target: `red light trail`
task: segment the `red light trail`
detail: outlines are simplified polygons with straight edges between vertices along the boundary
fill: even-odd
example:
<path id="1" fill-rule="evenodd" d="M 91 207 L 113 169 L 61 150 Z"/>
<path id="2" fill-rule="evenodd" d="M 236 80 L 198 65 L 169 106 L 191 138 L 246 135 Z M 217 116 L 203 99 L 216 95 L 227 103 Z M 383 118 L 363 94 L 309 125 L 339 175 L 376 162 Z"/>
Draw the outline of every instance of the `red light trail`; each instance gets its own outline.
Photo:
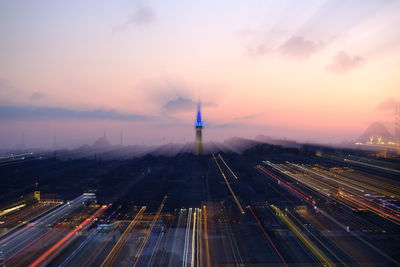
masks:
<path id="1" fill-rule="evenodd" d="M 96 218 L 102 214 L 107 208 L 111 206 L 112 205 L 108 205 L 106 206 L 102 206 L 99 210 L 95 212 L 95 214 L 90 217 L 86 219 L 80 224 L 74 228 L 74 229 L 55 244 L 50 248 L 46 251 L 37 259 L 31 264 L 30 263 L 29 267 L 33 267 L 37 266 L 49 256 L 56 250 L 68 241 L 73 235 L 74 234 L 86 226 Z"/>

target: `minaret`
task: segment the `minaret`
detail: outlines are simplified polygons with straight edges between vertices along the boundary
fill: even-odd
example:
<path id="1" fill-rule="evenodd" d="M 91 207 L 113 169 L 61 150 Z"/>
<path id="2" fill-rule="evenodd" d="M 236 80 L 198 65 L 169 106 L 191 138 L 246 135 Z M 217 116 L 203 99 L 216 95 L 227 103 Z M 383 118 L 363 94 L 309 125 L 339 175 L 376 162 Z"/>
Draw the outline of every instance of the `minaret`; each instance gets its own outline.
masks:
<path id="1" fill-rule="evenodd" d="M 204 125 L 204 124 L 201 117 L 201 105 L 202 104 L 198 103 L 197 108 L 197 113 L 195 127 L 196 132 L 195 149 L 195 154 L 198 155 L 202 154 L 202 129 Z"/>

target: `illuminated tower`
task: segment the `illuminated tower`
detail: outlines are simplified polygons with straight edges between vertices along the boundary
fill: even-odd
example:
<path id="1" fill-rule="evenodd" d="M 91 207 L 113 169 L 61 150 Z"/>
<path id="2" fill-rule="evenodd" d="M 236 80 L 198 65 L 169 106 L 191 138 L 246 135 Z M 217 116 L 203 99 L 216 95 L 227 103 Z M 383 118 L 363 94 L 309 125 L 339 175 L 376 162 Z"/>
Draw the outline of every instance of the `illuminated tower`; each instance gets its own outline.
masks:
<path id="1" fill-rule="evenodd" d="M 204 124 L 201 117 L 201 107 L 200 103 L 198 103 L 197 108 L 197 113 L 195 127 L 196 132 L 195 149 L 195 154 L 198 155 L 202 154 L 202 131 Z"/>

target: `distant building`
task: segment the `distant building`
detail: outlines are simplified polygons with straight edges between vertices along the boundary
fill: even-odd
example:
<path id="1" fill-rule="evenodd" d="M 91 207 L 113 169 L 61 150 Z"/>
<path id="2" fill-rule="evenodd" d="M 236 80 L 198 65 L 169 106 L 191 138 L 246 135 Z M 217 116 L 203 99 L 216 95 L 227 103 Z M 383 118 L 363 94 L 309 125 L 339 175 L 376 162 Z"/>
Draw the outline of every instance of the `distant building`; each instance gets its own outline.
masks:
<path id="1" fill-rule="evenodd" d="M 104 131 L 104 135 L 96 140 L 93 145 L 94 148 L 106 148 L 110 146 L 111 146 L 111 145 L 106 136 L 105 132 Z"/>
<path id="2" fill-rule="evenodd" d="M 395 144 L 395 139 L 394 137 L 387 129 L 383 124 L 378 122 L 373 122 L 358 139 L 356 143 L 357 144 L 362 144 L 381 145 L 391 145 Z"/>
<path id="3" fill-rule="evenodd" d="M 202 154 L 203 150 L 202 145 L 202 131 L 204 124 L 201 117 L 201 105 L 202 104 L 198 103 L 197 108 L 197 113 L 195 125 L 196 134 L 195 145 L 195 154 L 198 155 Z"/>

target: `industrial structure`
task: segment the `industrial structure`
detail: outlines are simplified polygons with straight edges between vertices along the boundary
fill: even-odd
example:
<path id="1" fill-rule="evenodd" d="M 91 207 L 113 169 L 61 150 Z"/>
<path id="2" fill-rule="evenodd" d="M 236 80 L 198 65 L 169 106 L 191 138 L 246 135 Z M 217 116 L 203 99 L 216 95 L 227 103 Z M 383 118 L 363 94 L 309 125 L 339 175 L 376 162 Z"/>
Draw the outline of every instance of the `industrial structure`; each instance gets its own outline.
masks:
<path id="1" fill-rule="evenodd" d="M 202 149 L 203 151 L 202 144 L 202 131 L 204 124 L 202 120 L 201 113 L 201 105 L 202 104 L 198 103 L 197 108 L 197 112 L 195 126 L 196 133 L 195 146 L 195 154 L 198 155 L 202 154 Z"/>
<path id="2" fill-rule="evenodd" d="M 392 145 L 396 142 L 394 137 L 381 122 L 374 122 L 374 123 L 370 124 L 363 134 L 359 137 L 356 144 L 380 145 Z"/>
<path id="3" fill-rule="evenodd" d="M 400 155 L 400 103 L 396 103 L 395 110 L 394 135 L 391 134 L 383 124 L 379 122 L 375 122 L 370 125 L 366 130 L 358 139 L 355 143 L 357 145 L 362 145 L 371 148 L 379 149 L 383 149 L 383 154 L 386 158 L 387 151 L 395 151 L 397 155 Z"/>

